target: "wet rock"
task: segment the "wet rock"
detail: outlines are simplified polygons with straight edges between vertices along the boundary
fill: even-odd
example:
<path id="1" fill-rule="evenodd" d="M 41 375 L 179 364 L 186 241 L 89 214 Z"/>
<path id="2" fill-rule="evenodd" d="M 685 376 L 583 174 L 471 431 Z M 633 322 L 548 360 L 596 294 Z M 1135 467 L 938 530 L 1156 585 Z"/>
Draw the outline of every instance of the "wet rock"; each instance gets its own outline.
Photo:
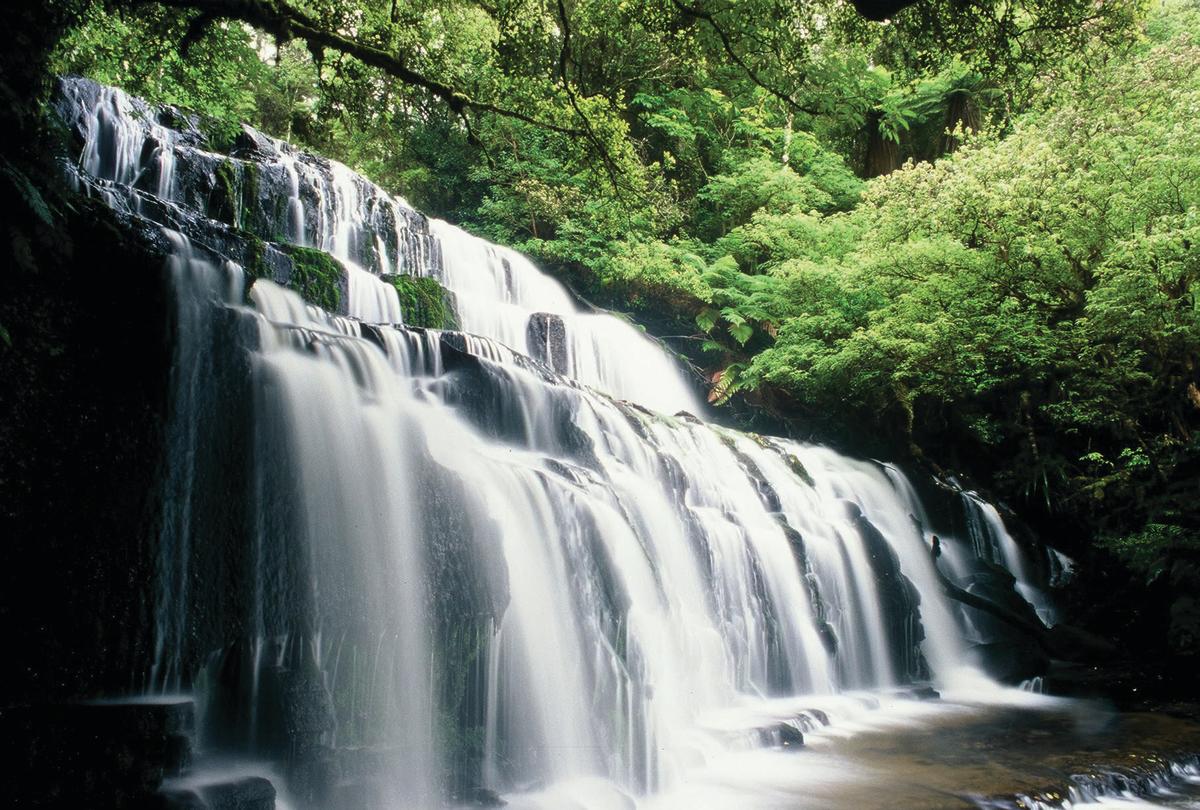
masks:
<path id="1" fill-rule="evenodd" d="M 927 685 L 923 686 L 919 686 L 906 691 L 906 696 L 918 700 L 940 700 L 942 694 L 930 686 Z"/>
<path id="2" fill-rule="evenodd" d="M 764 744 L 788 750 L 798 749 L 804 746 L 804 735 L 799 729 L 789 723 L 782 722 L 759 731 Z"/>
<path id="3" fill-rule="evenodd" d="M 275 809 L 276 791 L 271 782 L 263 776 L 250 776 L 223 782 L 216 782 L 197 787 L 162 789 L 152 804 L 158 810 L 271 810 Z"/>
<path id="4" fill-rule="evenodd" d="M 163 789 L 149 804 L 155 810 L 207 810 L 206 804 L 201 796 L 195 790 L 171 789 Z"/>
<path id="5" fill-rule="evenodd" d="M 1006 683 L 1014 684 L 1044 674 L 1049 664 L 1048 648 L 1050 643 L 1045 627 L 1035 609 L 1017 592 L 1013 575 L 1005 568 L 984 560 L 973 559 L 969 572 L 959 580 L 960 586 L 966 593 L 996 607 L 997 614 L 968 603 L 962 608 L 969 614 L 979 642 L 970 652 L 971 660 L 994 677 Z M 1064 639 L 1069 639 L 1069 631 L 1063 630 Z"/>
<path id="6" fill-rule="evenodd" d="M 555 314 L 542 312 L 531 315 L 527 325 L 527 343 L 531 355 L 545 363 L 558 373 L 565 373 L 569 372 L 568 362 L 567 339 L 565 325 L 561 317 Z"/>
<path id="7" fill-rule="evenodd" d="M 1048 669 L 1050 661 L 1047 655 L 1031 638 L 1023 643 L 1011 642 L 994 642 L 974 645 L 967 652 L 968 660 L 975 666 L 984 670 L 1001 682 L 1014 685 L 1044 674 Z"/>
<path id="8" fill-rule="evenodd" d="M 471 806 L 484 807 L 497 807 L 506 806 L 507 802 L 495 791 L 484 787 L 472 787 L 462 791 L 457 800 Z"/>
<path id="9" fill-rule="evenodd" d="M 211 810 L 272 810 L 275 806 L 276 791 L 268 779 L 261 777 L 247 777 L 236 781 L 208 786 L 202 789 L 202 795 Z"/>
<path id="10" fill-rule="evenodd" d="M 1100 662 L 1109 660 L 1119 652 L 1116 646 L 1106 639 L 1072 625 L 1060 623 L 1047 630 L 1046 639 L 1053 653 L 1054 657 L 1077 662 Z"/>
<path id="11" fill-rule="evenodd" d="M 843 504 L 849 518 L 861 537 L 874 576 L 884 620 L 887 624 L 885 636 L 888 640 L 893 663 L 897 671 L 910 680 L 928 679 L 928 668 L 920 649 L 920 644 L 924 637 L 920 611 L 921 596 L 918 590 L 902 571 L 899 558 L 885 537 L 862 513 L 856 504 L 846 501 Z"/>
<path id="12" fill-rule="evenodd" d="M 798 713 L 787 723 L 799 729 L 801 733 L 808 733 L 830 725 L 830 721 L 828 715 L 823 711 L 819 709 L 806 709 Z"/>
<path id="13" fill-rule="evenodd" d="M 269 160 L 277 158 L 280 153 L 278 148 L 268 136 L 250 127 L 242 127 L 241 131 L 237 136 L 232 154 L 236 156 L 248 159 Z"/>

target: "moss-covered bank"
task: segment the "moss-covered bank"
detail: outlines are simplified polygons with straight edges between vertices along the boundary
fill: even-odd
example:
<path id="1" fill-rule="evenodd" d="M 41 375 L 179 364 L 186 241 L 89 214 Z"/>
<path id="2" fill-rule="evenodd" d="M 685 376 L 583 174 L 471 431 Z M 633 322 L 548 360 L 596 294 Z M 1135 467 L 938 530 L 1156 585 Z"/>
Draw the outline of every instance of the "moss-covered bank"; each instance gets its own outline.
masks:
<path id="1" fill-rule="evenodd" d="M 384 277 L 397 291 L 405 324 L 410 326 L 439 329 L 457 329 L 459 326 L 452 295 L 433 278 L 402 275 Z"/>
<path id="2" fill-rule="evenodd" d="M 343 291 L 345 272 L 340 263 L 327 253 L 311 248 L 281 244 L 277 246 L 290 258 L 292 263 L 290 274 L 284 283 L 307 301 L 332 313 L 342 312 Z"/>

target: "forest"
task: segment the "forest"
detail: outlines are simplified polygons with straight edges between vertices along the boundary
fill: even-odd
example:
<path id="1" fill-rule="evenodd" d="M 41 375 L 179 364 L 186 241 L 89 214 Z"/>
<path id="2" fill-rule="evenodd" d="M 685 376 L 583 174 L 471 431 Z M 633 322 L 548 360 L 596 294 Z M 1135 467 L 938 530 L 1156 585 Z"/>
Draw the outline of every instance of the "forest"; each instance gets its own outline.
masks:
<path id="1" fill-rule="evenodd" d="M 572 3 L 306 3 L 296 7 L 317 31 L 349 32 L 352 42 L 398 55 L 413 75 L 399 75 L 323 40 L 196 3 L 82 4 L 50 57 L 54 73 L 85 75 L 204 115 L 209 126 L 232 134 L 242 121 L 345 162 L 422 209 L 533 256 L 589 299 L 639 319 L 703 375 L 711 401 L 743 426 L 783 425 L 788 433 L 968 476 L 1075 545 L 1096 544 L 1147 576 L 1165 552 L 1200 548 L 1195 485 L 1200 469 L 1196 223 L 1199 181 L 1200 9 L 1187 2 L 922 2 L 879 25 L 843 2 L 635 3 L 604 1 Z"/>

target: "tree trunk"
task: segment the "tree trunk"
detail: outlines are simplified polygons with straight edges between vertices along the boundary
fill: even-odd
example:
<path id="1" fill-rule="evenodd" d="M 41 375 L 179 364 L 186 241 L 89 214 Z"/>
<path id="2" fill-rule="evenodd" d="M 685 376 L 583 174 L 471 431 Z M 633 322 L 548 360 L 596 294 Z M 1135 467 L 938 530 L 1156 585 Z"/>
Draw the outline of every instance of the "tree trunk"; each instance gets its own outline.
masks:
<path id="1" fill-rule="evenodd" d="M 964 133 L 978 131 L 982 122 L 981 110 L 970 93 L 960 89 L 951 92 L 947 99 L 947 106 L 942 135 L 939 139 L 939 155 L 953 154 L 961 144 L 961 138 L 954 134 L 960 127 Z"/>
<path id="2" fill-rule="evenodd" d="M 865 175 L 870 178 L 889 174 L 899 166 L 898 143 L 884 136 L 880 129 L 882 114 L 877 111 L 872 111 L 868 116 L 866 125 L 867 129 L 867 151 L 865 163 Z"/>

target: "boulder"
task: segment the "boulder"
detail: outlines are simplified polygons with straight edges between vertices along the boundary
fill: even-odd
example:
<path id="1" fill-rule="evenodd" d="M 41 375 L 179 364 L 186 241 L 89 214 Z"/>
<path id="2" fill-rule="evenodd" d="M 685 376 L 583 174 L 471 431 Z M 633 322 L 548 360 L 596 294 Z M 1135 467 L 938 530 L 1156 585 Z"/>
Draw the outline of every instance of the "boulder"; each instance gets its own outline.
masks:
<path id="1" fill-rule="evenodd" d="M 248 776 L 227 781 L 219 781 L 193 787 L 162 789 L 152 804 L 158 810 L 275 810 L 276 790 L 269 780 L 260 776 Z"/>
<path id="2" fill-rule="evenodd" d="M 530 316 L 527 326 L 527 344 L 531 356 L 545 363 L 556 372 L 565 373 L 569 372 L 566 329 L 562 318 L 556 314 L 540 312 Z"/>
<path id="3" fill-rule="evenodd" d="M 804 746 L 804 735 L 797 727 L 787 722 L 780 722 L 769 726 L 758 729 L 758 735 L 762 745 L 788 750 L 795 750 Z"/>

